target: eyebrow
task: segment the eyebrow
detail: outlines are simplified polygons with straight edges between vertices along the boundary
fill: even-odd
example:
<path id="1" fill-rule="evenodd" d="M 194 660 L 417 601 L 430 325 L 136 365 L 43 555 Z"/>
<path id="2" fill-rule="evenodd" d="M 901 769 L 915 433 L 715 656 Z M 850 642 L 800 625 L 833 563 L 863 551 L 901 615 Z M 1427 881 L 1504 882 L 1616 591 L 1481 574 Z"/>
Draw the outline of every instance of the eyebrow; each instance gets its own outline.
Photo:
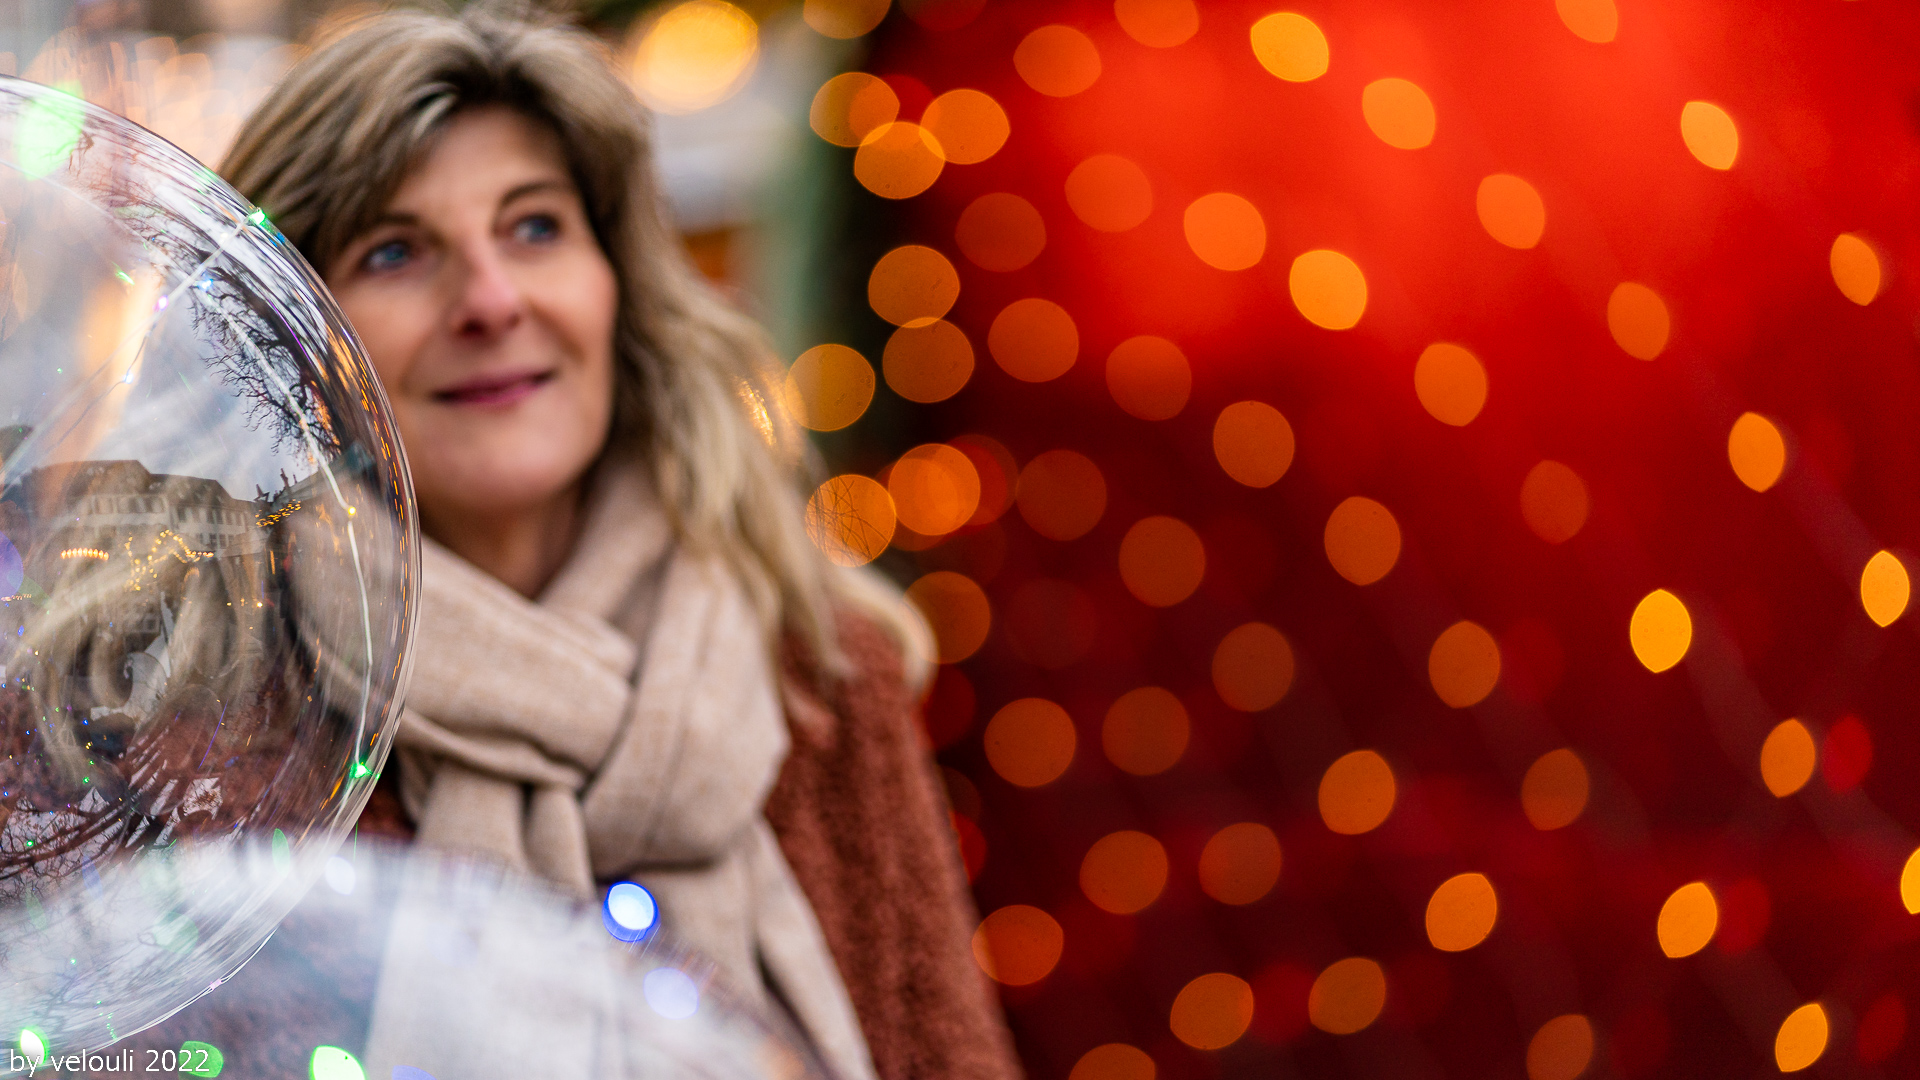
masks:
<path id="1" fill-rule="evenodd" d="M 500 200 L 498 205 L 503 208 L 526 196 L 549 191 L 565 192 L 573 190 L 573 185 L 568 181 L 556 178 L 548 178 L 520 184 L 510 189 Z M 415 214 L 388 210 L 383 212 L 370 222 L 366 231 L 388 225 L 419 226 L 421 218 Z"/>

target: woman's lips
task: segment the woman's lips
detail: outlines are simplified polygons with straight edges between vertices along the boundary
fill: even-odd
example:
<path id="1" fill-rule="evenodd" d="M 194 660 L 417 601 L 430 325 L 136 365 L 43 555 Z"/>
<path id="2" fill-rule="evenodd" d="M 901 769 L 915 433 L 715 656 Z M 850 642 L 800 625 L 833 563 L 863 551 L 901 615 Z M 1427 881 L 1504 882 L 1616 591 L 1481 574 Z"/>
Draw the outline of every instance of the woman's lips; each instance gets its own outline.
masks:
<path id="1" fill-rule="evenodd" d="M 438 402 L 462 406 L 499 407 L 513 404 L 529 396 L 554 377 L 554 372 L 548 371 L 528 374 L 484 377 L 434 392 L 433 397 Z"/>

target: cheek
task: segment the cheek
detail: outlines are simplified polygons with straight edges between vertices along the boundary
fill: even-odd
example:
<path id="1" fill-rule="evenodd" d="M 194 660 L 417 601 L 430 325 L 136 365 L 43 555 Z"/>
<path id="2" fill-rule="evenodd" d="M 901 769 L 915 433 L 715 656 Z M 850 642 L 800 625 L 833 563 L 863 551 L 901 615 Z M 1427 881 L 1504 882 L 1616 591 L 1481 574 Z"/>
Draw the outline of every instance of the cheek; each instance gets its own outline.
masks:
<path id="1" fill-rule="evenodd" d="M 401 406 L 410 373 L 430 332 L 429 307 L 423 298 L 402 295 L 399 289 L 350 288 L 334 295 L 359 338 L 384 388 L 397 407 Z"/>

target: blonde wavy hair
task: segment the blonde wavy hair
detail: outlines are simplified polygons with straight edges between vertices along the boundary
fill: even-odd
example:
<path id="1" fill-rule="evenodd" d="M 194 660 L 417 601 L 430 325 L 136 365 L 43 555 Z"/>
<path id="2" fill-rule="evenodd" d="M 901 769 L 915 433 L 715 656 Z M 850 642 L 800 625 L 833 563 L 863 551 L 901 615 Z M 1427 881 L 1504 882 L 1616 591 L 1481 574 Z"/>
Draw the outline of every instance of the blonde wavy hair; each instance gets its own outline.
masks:
<path id="1" fill-rule="evenodd" d="M 875 573 L 849 571 L 832 564 L 807 536 L 801 481 L 812 469 L 804 438 L 778 403 L 784 373 L 762 330 L 721 298 L 694 269 L 666 216 L 654 163 L 650 115 L 620 76 L 610 51 L 588 33 L 518 7 L 479 3 L 456 15 L 413 9 L 386 10 L 331 27 L 244 123 L 220 171 L 317 267 L 325 268 L 376 219 L 450 118 L 466 108 L 506 105 L 550 126 L 559 136 L 597 237 L 616 274 L 622 297 L 615 330 L 616 406 L 610 453 L 636 453 L 646 462 L 684 543 L 726 556 L 752 595 L 771 637 L 783 631 L 804 641 L 826 673 L 844 673 L 845 659 L 835 640 L 835 608 L 849 605 L 879 620 L 902 644 L 910 680 L 923 680 L 931 650 L 927 631 L 896 591 Z"/>

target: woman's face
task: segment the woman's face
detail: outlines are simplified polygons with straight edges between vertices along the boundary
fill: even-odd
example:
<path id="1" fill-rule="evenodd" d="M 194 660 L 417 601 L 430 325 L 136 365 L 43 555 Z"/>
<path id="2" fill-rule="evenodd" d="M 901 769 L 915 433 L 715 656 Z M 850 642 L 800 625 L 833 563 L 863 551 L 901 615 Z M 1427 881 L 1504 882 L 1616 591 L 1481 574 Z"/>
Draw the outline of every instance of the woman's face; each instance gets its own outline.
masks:
<path id="1" fill-rule="evenodd" d="M 458 114 L 446 124 L 425 160 L 408 176 L 378 222 L 326 269 L 325 277 L 364 344 L 392 403 L 428 528 L 535 513 L 572 493 L 608 438 L 614 397 L 613 339 L 618 297 L 615 275 L 592 230 L 555 133 L 509 108 L 484 108 Z"/>

